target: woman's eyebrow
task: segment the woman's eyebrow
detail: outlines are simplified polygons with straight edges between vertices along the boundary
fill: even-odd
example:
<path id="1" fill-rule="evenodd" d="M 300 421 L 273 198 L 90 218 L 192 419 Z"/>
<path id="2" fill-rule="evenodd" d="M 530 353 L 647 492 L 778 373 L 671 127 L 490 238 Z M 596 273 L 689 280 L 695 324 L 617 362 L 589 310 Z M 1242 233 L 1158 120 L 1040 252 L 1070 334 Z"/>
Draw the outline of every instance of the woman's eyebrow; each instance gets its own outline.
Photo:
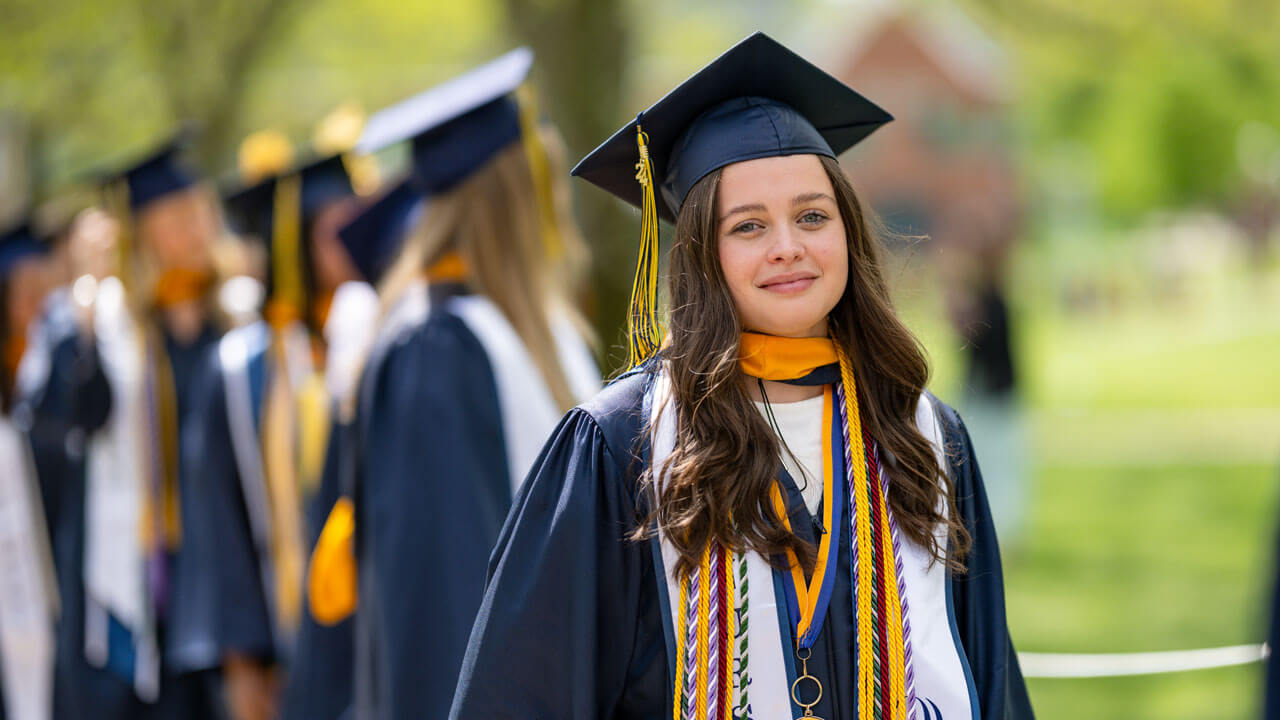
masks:
<path id="1" fill-rule="evenodd" d="M 792 205 L 798 205 L 824 199 L 834 202 L 834 198 L 827 194 L 822 192 L 814 192 L 798 195 L 792 201 Z"/>
<path id="2" fill-rule="evenodd" d="M 767 209 L 764 204 L 758 203 L 741 205 L 730 210 L 728 212 L 721 216 L 720 221 L 722 222 L 729 217 L 744 212 L 759 212 L 766 211 Z"/>

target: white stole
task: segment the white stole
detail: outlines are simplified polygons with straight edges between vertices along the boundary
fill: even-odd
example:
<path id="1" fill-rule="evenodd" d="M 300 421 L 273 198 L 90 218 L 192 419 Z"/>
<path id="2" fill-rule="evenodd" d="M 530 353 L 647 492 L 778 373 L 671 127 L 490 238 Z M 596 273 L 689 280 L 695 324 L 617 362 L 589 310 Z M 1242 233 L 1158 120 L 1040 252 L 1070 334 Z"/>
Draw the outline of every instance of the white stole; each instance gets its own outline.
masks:
<path id="1" fill-rule="evenodd" d="M 274 563 L 271 551 L 271 508 L 259 440 L 249 366 L 253 358 L 266 353 L 270 343 L 270 328 L 260 321 L 228 332 L 218 343 L 219 364 L 223 373 L 228 429 L 250 530 L 269 615 L 276 618 L 276 600 L 274 590 Z M 279 631 L 273 622 L 273 636 Z"/>
<path id="2" fill-rule="evenodd" d="M 515 494 L 563 414 L 527 349 L 498 307 L 488 298 L 478 295 L 452 297 L 448 302 L 448 310 L 463 320 L 484 348 L 494 374 L 500 408 L 511 491 Z M 559 360 L 570 386 L 570 391 L 579 403 L 588 399 L 600 390 L 601 380 L 595 362 L 577 330 L 567 318 L 553 313 L 551 325 Z"/>
<path id="3" fill-rule="evenodd" d="M 137 659 L 134 686 L 139 699 L 154 701 L 159 693 L 159 653 L 147 596 L 144 551 L 141 540 L 140 518 L 151 440 L 143 431 L 149 410 L 145 395 L 146 365 L 136 327 L 126 305 L 123 288 L 117 277 L 102 280 L 94 306 L 94 326 L 100 359 L 112 391 L 112 413 L 107 422 L 88 442 L 86 460 L 85 540 L 84 557 L 85 604 L 85 654 L 92 666 L 105 667 L 108 657 L 108 612 L 132 634 Z"/>
<path id="4" fill-rule="evenodd" d="M 917 703 L 910 711 L 917 720 L 966 720 L 979 718 L 976 702 L 971 702 L 970 680 L 957 636 L 953 631 L 953 615 L 948 594 L 949 577 L 945 565 L 935 561 L 926 549 L 902 538 L 904 579 L 910 611 L 912 656 Z M 750 718 L 771 720 L 796 716 L 790 696 L 790 637 L 783 639 L 780 628 L 789 626 L 785 601 L 775 596 L 774 572 L 767 560 L 752 552 L 746 556 L 748 572 L 748 622 Z M 676 419 L 669 381 L 664 370 L 657 373 L 645 403 L 652 435 L 651 467 L 656 475 L 655 492 L 660 492 L 663 479 L 658 473 L 675 446 Z M 679 554 L 665 536 L 659 533 L 665 592 L 668 609 L 668 637 L 673 637 L 678 623 L 680 585 L 674 571 Z M 917 405 L 916 424 L 933 446 L 940 466 L 947 471 L 941 428 L 928 395 L 922 395 Z M 737 683 L 731 683 L 730 707 L 738 707 Z M 942 547 L 946 547 L 946 528 L 941 526 L 937 531 Z M 944 496 L 938 508 L 946 515 L 950 508 Z M 837 532 L 850 532 L 846 526 Z"/>
<path id="5" fill-rule="evenodd" d="M 378 307 L 378 298 L 376 290 L 366 282 L 352 281 L 343 284 L 335 291 L 330 311 L 323 330 L 327 345 L 325 377 L 330 396 L 335 402 L 349 396 L 359 381 L 359 375 L 376 334 Z"/>
<path id="6" fill-rule="evenodd" d="M 0 577 L 4 578 L 4 590 L 0 595 L 0 666 L 3 689 L 2 701 L 6 716 L 12 720 L 49 720 L 52 716 L 54 655 L 54 624 L 58 601 L 47 531 L 33 463 L 25 435 L 6 417 L 0 416 L 0 489 Z"/>

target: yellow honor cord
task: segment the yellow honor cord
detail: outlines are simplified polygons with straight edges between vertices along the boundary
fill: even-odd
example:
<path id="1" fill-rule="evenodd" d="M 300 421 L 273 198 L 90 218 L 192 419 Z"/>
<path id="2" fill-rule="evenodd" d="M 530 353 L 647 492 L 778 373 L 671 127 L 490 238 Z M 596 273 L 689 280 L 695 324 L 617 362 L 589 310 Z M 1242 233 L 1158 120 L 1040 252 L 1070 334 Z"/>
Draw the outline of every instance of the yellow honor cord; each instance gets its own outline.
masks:
<path id="1" fill-rule="evenodd" d="M 652 164 L 647 144 L 648 138 L 637 122 L 637 141 L 639 157 L 636 178 L 642 189 L 642 235 L 633 284 L 628 322 L 629 367 L 635 368 L 653 355 L 661 344 L 661 331 L 658 325 L 656 309 L 657 299 L 657 263 L 659 228 Z"/>
<path id="2" fill-rule="evenodd" d="M 873 717 L 874 694 L 874 634 L 870 610 L 873 602 L 871 581 L 874 557 L 871 544 L 869 515 L 871 507 L 868 492 L 864 445 L 857 401 L 857 390 L 851 363 L 844 351 L 837 344 L 837 350 L 845 396 L 852 468 L 854 472 L 853 512 L 856 519 L 856 545 L 859 549 L 857 563 L 858 582 L 856 587 L 857 665 L 858 717 Z"/>
<path id="3" fill-rule="evenodd" d="M 708 687 L 708 662 L 710 623 L 709 609 L 709 589 L 711 569 L 710 564 L 710 544 L 704 549 L 699 576 L 698 630 L 697 634 L 698 644 L 697 652 L 698 662 L 697 688 L 704 689 Z M 707 693 L 701 690 L 697 695 L 696 704 L 697 716 L 700 720 L 707 717 Z"/>
<path id="4" fill-rule="evenodd" d="M 679 583 L 680 596 L 679 609 L 677 616 L 676 649 L 677 647 L 675 688 L 673 706 L 673 720 L 682 720 L 684 676 L 684 659 L 686 652 L 687 629 L 686 624 L 685 610 L 688 606 L 688 589 L 689 583 L 684 578 Z"/>
<path id="5" fill-rule="evenodd" d="M 178 451 L 176 396 L 171 367 L 157 330 L 144 330 L 139 333 L 139 341 L 150 368 L 153 396 L 150 400 L 156 423 L 155 431 L 158 454 L 152 467 L 159 475 L 143 494 L 139 530 L 143 547 L 150 551 L 160 546 L 169 551 L 177 551 L 181 545 L 182 531 L 177 466 Z"/>

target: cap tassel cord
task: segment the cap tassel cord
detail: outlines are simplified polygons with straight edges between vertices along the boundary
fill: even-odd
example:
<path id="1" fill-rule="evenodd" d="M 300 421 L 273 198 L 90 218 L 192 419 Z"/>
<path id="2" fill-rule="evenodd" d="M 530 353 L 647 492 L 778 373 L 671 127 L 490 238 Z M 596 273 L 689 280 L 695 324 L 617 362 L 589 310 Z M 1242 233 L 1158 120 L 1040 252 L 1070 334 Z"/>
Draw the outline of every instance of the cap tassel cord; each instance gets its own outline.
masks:
<path id="1" fill-rule="evenodd" d="M 534 94 L 531 88 L 526 84 L 520 86 L 516 93 L 522 137 L 536 195 L 541 234 L 547 256 L 556 261 L 564 256 L 564 249 L 557 224 L 556 211 L 551 185 L 552 181 L 546 147 L 542 141 L 538 123 L 538 111 Z"/>
<path id="2" fill-rule="evenodd" d="M 301 182 L 297 175 L 288 175 L 278 179 L 275 188 L 273 211 L 271 252 L 272 258 L 273 301 L 268 309 L 269 321 L 277 328 L 302 317 L 305 307 L 304 292 L 300 275 L 301 265 L 300 242 L 301 229 L 300 224 Z"/>
<path id="3" fill-rule="evenodd" d="M 659 229 L 655 196 L 652 165 L 647 144 L 648 138 L 637 121 L 637 141 L 639 154 L 636 177 L 642 188 L 642 231 L 640 247 L 633 283 L 628 324 L 629 367 L 634 368 L 655 354 L 661 343 L 661 330 L 658 325 L 656 312 L 657 298 L 657 264 Z"/>

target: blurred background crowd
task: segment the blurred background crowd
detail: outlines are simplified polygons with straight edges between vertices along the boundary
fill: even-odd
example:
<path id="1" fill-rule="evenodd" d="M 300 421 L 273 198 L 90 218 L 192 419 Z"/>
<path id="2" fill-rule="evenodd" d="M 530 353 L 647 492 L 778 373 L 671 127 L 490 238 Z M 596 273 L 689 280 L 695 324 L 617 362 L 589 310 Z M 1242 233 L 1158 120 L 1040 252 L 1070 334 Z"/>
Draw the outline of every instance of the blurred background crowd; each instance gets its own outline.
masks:
<path id="1" fill-rule="evenodd" d="M 342 126 L 521 44 L 534 48 L 539 110 L 560 128 L 572 160 L 721 49 L 755 29 L 764 29 L 893 113 L 897 120 L 843 158 L 847 171 L 886 226 L 894 299 L 931 354 L 934 393 L 958 406 L 969 424 L 987 481 L 1004 551 L 1011 631 L 1021 651 L 1098 653 L 1176 650 L 1262 642 L 1270 602 L 1280 469 L 1280 57 L 1280 4 L 1266 0 L 965 0 L 922 2 L 877 0 L 483 0 L 407 3 L 384 0 L 0 0 L 0 215 L 3 227 L 29 219 L 56 251 L 26 297 L 27 316 L 38 315 L 41 294 L 83 273 L 109 275 L 114 232 L 99 195 L 102 170 L 128 165 L 183 126 L 197 129 L 187 157 L 225 194 L 246 183 L 245 139 L 264 130 L 299 149 L 316 146 L 318 125 Z M 1262 700 L 1260 664 L 1176 674 L 1028 681 L 1041 718 L 1241 718 L 1255 716 Z M 577 186 L 573 206 L 593 260 L 579 302 L 601 341 L 598 359 L 606 374 L 625 365 L 624 326 L 634 259 L 635 211 L 588 187 Z M 378 196 L 410 161 L 401 147 L 362 160 L 353 180 L 362 203 Z"/>

